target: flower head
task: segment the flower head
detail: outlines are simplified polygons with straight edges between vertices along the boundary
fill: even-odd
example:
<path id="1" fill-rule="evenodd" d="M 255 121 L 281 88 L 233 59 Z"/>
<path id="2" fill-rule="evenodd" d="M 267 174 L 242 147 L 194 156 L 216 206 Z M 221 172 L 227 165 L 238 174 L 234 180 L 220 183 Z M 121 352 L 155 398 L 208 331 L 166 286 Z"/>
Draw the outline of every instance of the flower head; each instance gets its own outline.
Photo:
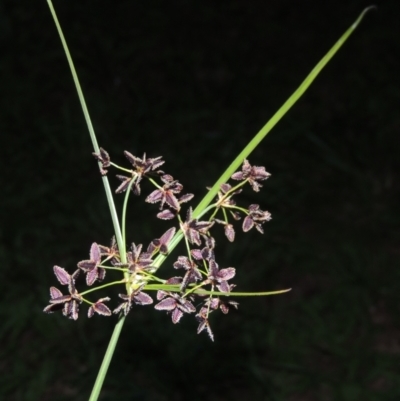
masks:
<path id="1" fill-rule="evenodd" d="M 151 253 L 146 252 L 142 252 L 142 244 L 138 244 L 137 247 L 133 242 L 131 246 L 131 251 L 127 253 L 127 262 L 128 268 L 131 273 L 150 269 L 153 262 L 151 258 Z"/>
<path id="2" fill-rule="evenodd" d="M 235 232 L 234 228 L 232 224 L 222 220 L 214 218 L 214 221 L 219 224 L 221 224 L 225 227 L 224 228 L 225 235 L 230 242 L 233 242 L 235 238 Z"/>
<path id="3" fill-rule="evenodd" d="M 271 220 L 271 214 L 267 211 L 262 211 L 258 204 L 251 204 L 248 209 L 249 213 L 245 218 L 243 222 L 242 228 L 244 232 L 248 232 L 251 228 L 255 227 L 260 233 L 264 233 L 262 226 L 265 222 Z"/>
<path id="4" fill-rule="evenodd" d="M 165 256 L 168 252 L 168 245 L 174 236 L 176 231 L 175 227 L 173 227 L 169 229 L 158 239 L 154 239 L 149 245 L 146 251 L 152 255 L 156 252 L 158 251 Z"/>
<path id="5" fill-rule="evenodd" d="M 191 283 L 201 280 L 202 276 L 200 272 L 196 263 L 185 256 L 179 256 L 177 261 L 173 265 L 175 269 L 182 269 L 186 270 L 186 274 L 183 278 L 181 285 L 181 292 Z"/>
<path id="6" fill-rule="evenodd" d="M 204 306 L 196 316 L 197 319 L 199 323 L 198 329 L 197 330 L 197 334 L 198 334 L 204 330 L 206 330 L 208 335 L 212 342 L 213 340 L 214 342 L 214 336 L 209 323 L 208 317 L 211 311 L 207 310 L 209 309 L 205 307 Z"/>
<path id="7" fill-rule="evenodd" d="M 104 297 L 106 298 L 101 298 L 91 305 L 88 311 L 88 316 L 89 318 L 93 316 L 95 312 L 96 313 L 100 315 L 106 316 L 110 316 L 111 314 L 111 310 L 103 303 L 108 301 L 111 299 L 108 297 Z"/>
<path id="8" fill-rule="evenodd" d="M 154 306 L 156 310 L 165 310 L 170 313 L 171 313 L 172 321 L 175 324 L 179 322 L 182 317 L 184 313 L 192 313 L 196 311 L 196 309 L 192 303 L 188 299 L 183 297 L 176 293 L 169 293 L 161 292 L 157 298 L 162 296 L 162 300 Z"/>
<path id="9" fill-rule="evenodd" d="M 128 151 L 124 151 L 125 156 L 133 166 L 136 173 L 140 176 L 142 176 L 150 172 L 155 170 L 166 162 L 162 160 L 162 156 L 154 158 L 147 158 L 145 152 L 142 159 L 138 157 L 134 156 Z"/>
<path id="10" fill-rule="evenodd" d="M 101 166 L 100 171 L 102 175 L 106 175 L 107 173 L 107 168 L 110 167 L 110 158 L 108 153 L 102 148 L 100 148 L 99 151 L 99 153 L 92 153 L 95 158 L 101 163 Z"/>
<path id="11" fill-rule="evenodd" d="M 117 175 L 117 178 L 122 181 L 119 187 L 117 188 L 116 193 L 120 193 L 126 191 L 131 184 L 131 190 L 132 190 L 135 195 L 140 195 L 141 189 L 139 185 L 142 179 L 146 174 L 151 172 L 155 170 L 164 163 L 162 157 L 150 158 L 146 158 L 146 154 L 144 154 L 142 160 L 138 157 L 134 156 L 128 151 L 124 151 L 124 154 L 134 168 L 131 171 L 131 176 Z M 132 184 L 132 180 L 134 181 Z"/>
<path id="12" fill-rule="evenodd" d="M 179 210 L 181 205 L 175 195 L 181 192 L 183 188 L 182 184 L 181 184 L 170 175 L 165 174 L 160 178 L 164 183 L 163 187 L 155 190 L 147 197 L 145 201 L 149 203 L 155 203 L 160 202 L 160 210 L 163 209 L 165 203 L 169 205 L 172 209 Z"/>
<path id="13" fill-rule="evenodd" d="M 215 259 L 214 251 L 213 248 L 205 247 L 202 249 L 192 249 L 191 252 L 192 257 L 197 260 L 209 261 L 211 259 Z"/>
<path id="14" fill-rule="evenodd" d="M 120 256 L 119 253 L 118 247 L 115 236 L 113 236 L 111 240 L 111 244 L 110 247 L 107 247 L 99 244 L 99 245 L 101 256 L 106 256 L 106 260 L 110 260 L 111 264 L 114 264 L 118 262 Z"/>
<path id="15" fill-rule="evenodd" d="M 222 300 L 221 298 L 217 297 L 213 297 L 208 299 L 205 303 L 205 308 L 209 306 L 211 310 L 216 310 L 219 308 L 224 314 L 228 313 L 231 307 L 235 308 L 233 309 L 238 309 L 238 307 L 239 303 L 235 301 L 231 300 Z"/>
<path id="16" fill-rule="evenodd" d="M 231 287 L 227 281 L 233 278 L 236 272 L 235 268 L 231 267 L 219 270 L 218 264 L 212 258 L 209 262 L 209 269 L 208 280 L 214 285 L 222 292 L 230 292 Z"/>
<path id="17" fill-rule="evenodd" d="M 153 303 L 153 299 L 146 293 L 142 292 L 144 284 L 134 290 L 130 295 L 124 294 L 119 294 L 119 297 L 124 301 L 112 312 L 115 314 L 120 313 L 118 312 L 123 311 L 124 315 L 127 315 L 131 308 L 133 303 L 140 305 L 147 305 Z"/>
<path id="18" fill-rule="evenodd" d="M 84 260 L 77 263 L 78 267 L 83 270 L 86 274 L 86 281 L 88 286 L 90 286 L 97 280 L 102 281 L 104 278 L 106 273 L 104 268 L 100 267 L 101 261 L 101 249 L 97 243 L 93 243 L 90 250 L 90 260 Z"/>
<path id="19" fill-rule="evenodd" d="M 54 272 L 59 282 L 63 285 L 68 285 L 69 295 L 63 295 L 61 291 L 55 287 L 50 287 L 50 303 L 46 308 L 45 306 L 44 312 L 48 313 L 52 313 L 58 310 L 62 310 L 64 316 L 65 316 L 77 321 L 79 309 L 79 305 L 82 301 L 81 297 L 78 293 L 75 287 L 75 280 L 79 274 L 79 270 L 76 270 L 71 276 L 62 268 L 58 266 L 54 266 Z"/>
<path id="20" fill-rule="evenodd" d="M 257 181 L 263 181 L 270 177 L 270 173 L 265 171 L 265 167 L 259 166 L 251 166 L 247 159 L 245 159 L 242 166 L 242 171 L 234 173 L 231 177 L 231 179 L 240 181 L 247 180 L 252 187 L 254 191 L 258 192 L 262 185 Z"/>
<path id="21" fill-rule="evenodd" d="M 241 188 L 235 190 L 228 195 L 228 192 L 231 191 L 232 187 L 229 183 L 224 183 L 220 185 L 220 189 L 217 194 L 217 202 L 219 206 L 233 206 L 237 203 L 233 200 L 233 196 L 242 192 Z"/>
<path id="22" fill-rule="evenodd" d="M 200 234 L 205 235 L 212 226 L 213 226 L 214 222 L 204 221 L 198 221 L 198 219 L 192 219 L 192 208 L 190 207 L 187 212 L 186 220 L 182 225 L 181 223 L 181 228 L 185 236 L 190 243 L 200 246 L 201 244 Z"/>

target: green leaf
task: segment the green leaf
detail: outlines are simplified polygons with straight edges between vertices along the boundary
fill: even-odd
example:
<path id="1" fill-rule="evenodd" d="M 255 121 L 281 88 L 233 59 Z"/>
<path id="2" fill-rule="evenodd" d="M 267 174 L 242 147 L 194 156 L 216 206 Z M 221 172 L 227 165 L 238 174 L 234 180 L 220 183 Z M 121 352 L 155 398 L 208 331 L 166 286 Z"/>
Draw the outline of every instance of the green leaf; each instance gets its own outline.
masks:
<path id="1" fill-rule="evenodd" d="M 193 212 L 193 217 L 197 217 L 211 202 L 220 188 L 220 185 L 227 182 L 232 174 L 237 170 L 242 163 L 251 153 L 272 129 L 289 110 L 301 97 L 322 70 L 346 41 L 360 23 L 367 12 L 376 7 L 374 5 L 364 9 L 357 19 L 345 32 L 313 69 L 304 80 L 297 89 L 287 100 L 261 129 L 243 150 L 239 154 L 221 176 Z"/>

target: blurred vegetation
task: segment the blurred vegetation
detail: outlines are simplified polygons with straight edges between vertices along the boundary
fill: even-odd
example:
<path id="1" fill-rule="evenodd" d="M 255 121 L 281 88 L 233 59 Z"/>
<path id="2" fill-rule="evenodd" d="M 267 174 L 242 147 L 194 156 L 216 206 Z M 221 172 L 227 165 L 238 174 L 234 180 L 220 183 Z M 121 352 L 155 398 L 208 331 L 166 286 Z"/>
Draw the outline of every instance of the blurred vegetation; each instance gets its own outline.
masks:
<path id="1" fill-rule="evenodd" d="M 135 308 L 126 323 L 105 386 L 102 400 L 260 400 L 309 401 L 398 400 L 400 396 L 399 253 L 399 96 L 398 0 L 384 1 L 369 15 L 299 103 L 249 158 L 252 163 L 265 166 L 272 175 L 260 194 L 244 192 L 243 203 L 258 203 L 271 212 L 274 220 L 266 224 L 264 237 L 255 232 L 238 235 L 234 246 L 218 245 L 218 257 L 223 267 L 236 266 L 238 290 L 271 290 L 292 287 L 291 293 L 274 297 L 240 300 L 239 311 L 212 322 L 216 343 L 195 334 L 196 324 L 188 317 L 175 327 L 167 316 L 150 308 Z M 320 58 L 367 4 L 360 1 L 319 2 L 273 1 L 227 1 L 65 2 L 53 1 L 75 61 L 100 144 L 119 162 L 125 149 L 137 155 L 164 156 L 167 170 L 200 198 L 225 167 L 291 93 Z M 62 48 L 45 1 L 37 2 L 3 0 L 0 4 L 1 84 L 0 109 L 1 194 L 0 201 L 0 317 L 0 399 L 15 401 L 86 400 L 112 331 L 114 319 L 81 317 L 77 322 L 41 312 L 48 301 L 48 287 L 56 283 L 52 270 L 54 263 L 71 270 L 87 256 L 91 242 L 108 243 L 112 235 L 112 226 L 84 121 Z M 133 200 L 128 219 L 130 240 L 146 244 L 169 226 L 154 219 L 155 209 L 141 199 Z"/>

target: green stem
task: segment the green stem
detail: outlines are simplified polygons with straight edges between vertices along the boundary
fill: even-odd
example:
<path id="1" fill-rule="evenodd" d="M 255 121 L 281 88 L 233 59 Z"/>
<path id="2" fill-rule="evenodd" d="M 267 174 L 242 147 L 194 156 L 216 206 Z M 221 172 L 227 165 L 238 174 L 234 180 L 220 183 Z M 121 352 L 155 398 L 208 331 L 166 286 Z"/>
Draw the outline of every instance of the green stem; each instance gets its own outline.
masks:
<path id="1" fill-rule="evenodd" d="M 156 187 L 159 189 L 162 189 L 162 185 L 161 187 L 153 178 L 149 177 L 147 177 L 150 182 Z"/>
<path id="2" fill-rule="evenodd" d="M 245 209 L 245 208 L 234 205 L 226 205 L 228 206 L 224 206 L 224 210 L 227 209 L 231 209 L 238 210 L 247 215 L 249 214 L 249 213 L 248 209 Z"/>
<path id="3" fill-rule="evenodd" d="M 119 338 L 125 320 L 125 316 L 119 317 L 119 319 L 114 329 L 99 371 L 94 385 L 90 396 L 89 401 L 97 401 L 101 391 L 105 377 L 106 375 Z"/>
<path id="4" fill-rule="evenodd" d="M 126 280 L 125 279 L 121 280 L 112 282 L 99 286 L 92 288 L 81 293 L 79 294 L 83 296 L 89 293 L 105 288 L 111 286 L 120 284 L 125 283 Z"/>
<path id="5" fill-rule="evenodd" d="M 93 127 L 84 97 L 74 65 L 65 39 L 55 11 L 51 0 L 47 0 L 48 5 L 53 18 L 65 52 L 74 82 L 81 105 L 95 153 L 99 153 L 99 148 Z M 96 401 L 99 395 L 113 354 L 122 328 L 126 317 L 121 317 L 115 327 L 95 383 L 90 397 L 90 401 Z M 114 229 L 116 239 L 121 255 L 121 262 L 126 263 L 125 247 L 122 239 L 122 235 L 118 218 L 110 186 L 106 176 L 102 176 L 102 179 L 109 207 Z M 99 171 L 102 163 L 99 163 Z"/>
<path id="6" fill-rule="evenodd" d="M 124 245 L 123 248 L 125 254 L 126 248 L 125 250 L 126 244 L 126 220 L 127 206 L 129 197 L 131 190 L 131 188 L 134 183 L 136 179 L 136 177 L 134 177 L 130 182 L 126 190 L 126 192 L 123 205 L 122 216 L 122 240 Z M 126 254 L 122 255 L 120 250 L 121 259 L 126 258 Z M 128 276 L 124 277 L 127 278 L 127 277 Z"/>
<path id="7" fill-rule="evenodd" d="M 211 291 L 203 290 L 199 288 L 203 285 L 201 284 L 197 286 L 192 288 L 187 292 L 203 295 L 209 295 L 229 296 L 233 297 L 238 296 L 265 296 L 282 294 L 291 291 L 291 288 L 282 290 L 271 291 L 263 292 L 231 292 Z M 168 292 L 180 292 L 180 286 L 176 285 L 166 284 L 167 285 L 159 284 L 149 284 L 145 286 L 144 290 L 160 290 Z M 188 294 L 186 293 L 183 295 L 185 296 Z"/>
<path id="8" fill-rule="evenodd" d="M 224 292 L 216 291 L 196 290 L 195 293 L 203 295 L 207 294 L 223 296 L 228 296 L 232 297 L 239 296 L 265 296 L 282 294 L 291 291 L 291 288 L 287 289 L 274 291 L 262 292 Z"/>
<path id="9" fill-rule="evenodd" d="M 94 130 L 86 104 L 85 100 L 79 81 L 69 50 L 60 25 L 51 0 L 47 0 L 48 4 L 64 49 L 78 95 L 89 133 L 95 153 L 99 153 L 99 148 Z M 122 249 L 122 236 L 117 214 L 111 190 L 108 180 L 106 176 L 102 176 L 102 179 L 109 207 L 117 242 L 120 250 Z M 99 171 L 101 164 L 99 161 Z"/>
<path id="10" fill-rule="evenodd" d="M 152 280 L 155 281 L 162 283 L 163 284 L 167 280 L 161 279 L 148 272 L 144 271 L 143 271 L 140 273 Z"/>
<path id="11" fill-rule="evenodd" d="M 187 297 L 186 296 L 191 294 L 192 293 L 198 293 L 198 290 L 205 285 L 204 283 L 200 283 L 184 293 L 182 297 L 183 298 Z"/>
<path id="12" fill-rule="evenodd" d="M 225 208 L 222 208 L 223 216 L 224 216 L 224 220 L 227 224 L 228 222 L 227 214 Z"/>
<path id="13" fill-rule="evenodd" d="M 122 168 L 124 167 L 119 166 L 116 164 L 112 162 L 110 162 L 110 165 L 118 169 L 127 173 L 132 174 L 133 170 L 132 172 L 132 169 Z"/>
<path id="14" fill-rule="evenodd" d="M 101 265 L 101 269 L 102 268 L 106 270 L 110 270 L 119 271 L 125 273 L 129 271 L 128 268 L 121 268 L 106 266 Z"/>

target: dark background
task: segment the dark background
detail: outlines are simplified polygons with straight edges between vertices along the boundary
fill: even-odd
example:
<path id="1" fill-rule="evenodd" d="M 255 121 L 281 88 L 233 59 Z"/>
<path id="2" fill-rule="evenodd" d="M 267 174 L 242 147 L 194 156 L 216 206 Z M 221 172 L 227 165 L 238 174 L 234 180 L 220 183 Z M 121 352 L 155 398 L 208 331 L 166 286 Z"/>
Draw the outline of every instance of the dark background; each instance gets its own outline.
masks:
<path id="1" fill-rule="evenodd" d="M 222 266 L 236 266 L 238 291 L 256 291 L 293 288 L 290 293 L 273 297 L 241 299 L 238 313 L 212 316 L 215 344 L 203 333 L 197 336 L 195 319 L 186 316 L 176 327 L 165 314 L 148 307 L 135 307 L 126 322 L 105 383 L 102 400 L 286 400 L 290 401 L 335 400 L 398 400 L 400 396 L 399 253 L 399 61 L 399 0 L 377 2 L 378 10 L 370 13 L 304 96 L 249 158 L 252 163 L 265 166 L 272 175 L 259 195 L 249 190 L 242 195 L 243 204 L 258 203 L 271 212 L 274 219 L 265 225 L 265 234 L 238 232 L 234 246 L 219 240 L 218 258 Z M 362 1 L 128 1 L 58 1 L 54 4 L 76 65 L 98 139 L 117 162 L 123 163 L 122 150 L 166 158 L 166 169 L 200 199 L 223 170 L 288 97 L 317 62 L 369 3 Z M 0 2 L 0 150 L 1 154 L 0 237 L 0 400 L 87 400 L 116 319 L 96 316 L 89 321 L 83 314 L 77 322 L 41 312 L 48 301 L 48 287 L 57 283 L 51 269 L 55 263 L 73 271 L 78 261 L 86 258 L 92 241 L 107 245 L 113 233 L 101 180 L 91 154 L 92 148 L 68 66 L 46 1 Z M 129 240 L 146 244 L 169 226 L 155 220 L 156 207 L 144 204 L 142 198 L 132 201 L 128 216 Z"/>

